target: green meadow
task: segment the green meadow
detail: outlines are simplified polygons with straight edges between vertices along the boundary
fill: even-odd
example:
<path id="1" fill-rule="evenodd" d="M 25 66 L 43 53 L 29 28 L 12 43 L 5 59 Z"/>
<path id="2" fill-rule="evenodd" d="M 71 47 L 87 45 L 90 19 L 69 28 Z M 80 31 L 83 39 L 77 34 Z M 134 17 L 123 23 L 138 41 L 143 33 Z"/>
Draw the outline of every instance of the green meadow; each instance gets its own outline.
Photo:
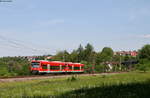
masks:
<path id="1" fill-rule="evenodd" d="M 145 73 L 135 72 L 131 72 L 127 73 L 119 74 L 107 75 L 103 75 L 83 76 L 75 76 L 63 78 L 46 79 L 32 80 L 24 81 L 4 82 L 0 82 L 0 98 L 148 98 L 150 95 L 150 72 Z"/>

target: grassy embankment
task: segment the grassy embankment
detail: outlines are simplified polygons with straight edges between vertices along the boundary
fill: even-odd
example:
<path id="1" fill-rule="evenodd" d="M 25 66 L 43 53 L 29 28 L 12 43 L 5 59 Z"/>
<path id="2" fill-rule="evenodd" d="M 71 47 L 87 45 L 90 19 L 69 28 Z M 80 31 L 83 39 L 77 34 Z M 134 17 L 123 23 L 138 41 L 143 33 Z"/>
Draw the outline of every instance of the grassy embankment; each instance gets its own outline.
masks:
<path id="1" fill-rule="evenodd" d="M 22 97 L 27 98 L 33 97 L 40 98 L 46 97 L 47 98 L 53 97 L 67 98 L 65 97 L 76 98 L 124 98 L 148 98 L 150 95 L 150 73 L 139 73 L 131 72 L 133 73 L 128 73 L 112 75 L 104 76 L 106 75 L 92 76 L 82 76 L 74 78 L 64 78 L 37 80 L 32 80 L 21 82 L 6 82 L 0 83 L 0 95 L 2 98 L 9 97 L 18 98 Z"/>

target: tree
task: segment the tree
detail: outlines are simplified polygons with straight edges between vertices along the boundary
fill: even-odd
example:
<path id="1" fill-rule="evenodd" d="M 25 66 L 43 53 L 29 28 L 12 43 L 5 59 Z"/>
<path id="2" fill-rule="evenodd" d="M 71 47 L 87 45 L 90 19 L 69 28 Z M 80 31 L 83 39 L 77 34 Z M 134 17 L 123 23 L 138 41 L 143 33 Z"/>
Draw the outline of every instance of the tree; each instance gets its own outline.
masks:
<path id="1" fill-rule="evenodd" d="M 70 55 L 68 51 L 67 53 L 66 49 L 64 52 L 63 61 L 68 62 L 70 61 Z"/>
<path id="2" fill-rule="evenodd" d="M 77 48 L 77 52 L 80 53 L 84 51 L 84 49 L 80 43 L 78 50 Z"/>
<path id="3" fill-rule="evenodd" d="M 88 62 L 93 62 L 93 61 L 94 57 L 93 59 L 94 49 L 92 45 L 88 43 L 85 47 L 84 54 L 84 60 Z"/>
<path id="4" fill-rule="evenodd" d="M 131 59 L 132 58 L 128 55 L 125 55 L 124 60 L 125 61 L 127 61 Z"/>
<path id="5" fill-rule="evenodd" d="M 8 71 L 11 72 L 13 71 L 14 63 L 14 61 L 9 61 L 8 64 Z"/>
<path id="6" fill-rule="evenodd" d="M 97 63 L 109 61 L 113 61 L 112 60 L 114 53 L 112 49 L 108 47 L 104 47 L 102 50 L 102 52 L 97 55 Z"/>
<path id="7" fill-rule="evenodd" d="M 84 49 L 80 43 L 78 50 L 77 48 L 77 54 L 78 54 L 77 58 L 78 60 L 76 61 L 81 62 L 83 59 L 84 61 Z"/>
<path id="8" fill-rule="evenodd" d="M 77 62 L 78 60 L 78 54 L 76 50 L 73 50 L 71 54 L 70 55 L 70 61 L 73 62 Z"/>
<path id="9" fill-rule="evenodd" d="M 146 64 L 142 65 L 141 64 L 138 66 L 138 70 L 145 72 L 149 69 L 147 65 Z"/>
<path id="10" fill-rule="evenodd" d="M 100 65 L 101 61 L 102 61 L 101 58 L 101 52 L 98 52 L 96 55 L 96 65 Z"/>
<path id="11" fill-rule="evenodd" d="M 93 46 L 89 43 L 85 46 L 85 51 L 86 51 L 88 55 L 89 52 L 89 54 L 94 51 L 94 50 Z"/>
<path id="12" fill-rule="evenodd" d="M 124 60 L 124 57 L 122 55 L 118 54 L 117 54 L 113 56 L 113 61 L 115 62 L 119 62 Z"/>
<path id="13" fill-rule="evenodd" d="M 141 50 L 139 50 L 139 58 L 142 59 L 146 59 L 150 60 L 150 45 L 148 44 L 144 46 L 143 46 Z"/>
<path id="14" fill-rule="evenodd" d="M 53 60 L 62 61 L 70 61 L 70 54 L 65 50 L 63 51 L 61 51 L 56 54 L 53 58 Z"/>
<path id="15" fill-rule="evenodd" d="M 63 60 L 64 52 L 62 51 L 59 52 L 55 54 L 57 55 L 53 56 L 53 60 L 60 61 L 62 61 Z"/>

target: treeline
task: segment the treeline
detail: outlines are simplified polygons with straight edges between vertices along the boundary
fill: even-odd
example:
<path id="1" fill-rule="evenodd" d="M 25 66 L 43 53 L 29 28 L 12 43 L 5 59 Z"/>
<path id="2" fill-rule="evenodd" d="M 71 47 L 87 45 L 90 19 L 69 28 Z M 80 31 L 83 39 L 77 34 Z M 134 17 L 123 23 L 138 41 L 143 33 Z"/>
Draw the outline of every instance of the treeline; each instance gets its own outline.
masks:
<path id="1" fill-rule="evenodd" d="M 10 76 L 26 75 L 29 75 L 30 74 L 29 67 L 30 63 L 26 58 L 20 57 L 4 57 L 0 58 L 0 76 L 7 76 L 5 77 Z"/>
<path id="2" fill-rule="evenodd" d="M 88 43 L 84 48 L 82 45 L 81 45 L 70 53 L 67 50 L 61 51 L 52 56 L 50 60 L 54 61 L 58 61 L 71 62 L 81 63 L 85 64 L 85 72 L 107 72 L 126 71 L 139 70 L 145 72 L 150 69 L 150 45 L 146 45 L 144 46 L 139 50 L 138 51 L 138 56 L 134 57 L 133 57 L 129 55 L 125 55 L 115 54 L 112 48 L 108 47 L 104 47 L 101 51 L 96 52 L 91 44 Z M 4 57 L 0 58 L 0 76 L 10 76 L 25 75 L 29 75 L 30 73 L 30 72 L 29 68 L 30 62 L 27 58 L 21 57 Z M 43 56 L 39 56 L 38 60 L 43 60 L 47 57 Z M 136 63 L 132 63 L 132 61 L 137 61 Z"/>
<path id="3" fill-rule="evenodd" d="M 139 51 L 139 54 L 137 58 L 138 58 L 139 62 L 136 66 L 136 69 L 146 72 L 146 71 L 150 70 L 150 44 L 146 44 L 148 45 L 144 45 Z"/>
<path id="4" fill-rule="evenodd" d="M 114 53 L 112 49 L 108 47 L 104 47 L 102 51 L 98 52 L 95 51 L 93 46 L 92 45 L 88 43 L 84 48 L 81 44 L 80 44 L 78 48 L 78 49 L 73 50 L 71 53 L 67 52 L 67 50 L 61 51 L 57 53 L 57 54 L 52 57 L 52 60 L 55 60 L 69 62 L 86 62 L 88 64 L 92 64 L 96 65 L 102 63 L 102 62 L 111 61 L 118 61 L 119 59 L 119 54 L 118 57 L 116 55 L 114 60 Z"/>
<path id="5" fill-rule="evenodd" d="M 95 72 L 99 72 L 114 71 L 118 71 L 129 70 L 129 66 L 121 66 L 122 64 L 122 62 L 130 60 L 135 60 L 139 59 L 137 57 L 133 57 L 129 55 L 125 55 L 115 54 L 112 48 L 108 47 L 104 47 L 102 50 L 102 51 L 97 52 L 95 51 L 93 46 L 89 43 L 84 47 L 80 44 L 78 48 L 72 51 L 71 53 L 67 52 L 67 50 L 61 51 L 57 53 L 57 54 L 53 56 L 51 60 L 61 61 L 70 62 L 75 62 L 82 63 L 86 65 L 85 68 L 89 73 L 89 71 L 92 72 L 92 71 Z M 108 66 L 109 63 L 112 66 Z M 110 71 L 110 67 L 112 67 L 111 69 Z"/>
<path id="6" fill-rule="evenodd" d="M 88 72 L 93 72 L 91 71 L 98 72 L 106 72 L 123 71 L 127 71 L 138 70 L 146 72 L 148 70 L 150 70 L 150 46 L 149 44 L 145 45 L 140 49 L 138 51 L 138 55 L 135 57 L 134 57 L 130 55 L 125 55 L 115 54 L 112 48 L 108 47 L 104 47 L 102 50 L 97 52 L 95 51 L 93 46 L 89 43 L 84 47 L 81 45 L 79 45 L 79 47 L 71 52 L 72 53 L 67 52 L 67 50 L 61 51 L 57 53 L 57 54 L 53 56 L 51 60 L 61 61 L 70 62 L 76 62 L 86 64 L 85 69 L 89 69 Z M 110 65 L 112 66 L 109 66 Z"/>

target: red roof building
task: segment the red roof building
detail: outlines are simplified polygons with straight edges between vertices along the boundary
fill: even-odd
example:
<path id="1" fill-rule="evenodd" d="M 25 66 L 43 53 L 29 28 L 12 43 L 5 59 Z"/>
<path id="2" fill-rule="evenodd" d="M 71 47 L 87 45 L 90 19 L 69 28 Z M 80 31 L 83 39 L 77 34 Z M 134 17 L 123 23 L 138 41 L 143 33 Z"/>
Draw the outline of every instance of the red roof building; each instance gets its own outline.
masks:
<path id="1" fill-rule="evenodd" d="M 118 55 L 126 56 L 127 55 L 135 57 L 139 54 L 138 53 L 137 51 L 118 51 L 120 52 L 115 52 L 114 56 L 115 55 L 119 54 Z"/>

